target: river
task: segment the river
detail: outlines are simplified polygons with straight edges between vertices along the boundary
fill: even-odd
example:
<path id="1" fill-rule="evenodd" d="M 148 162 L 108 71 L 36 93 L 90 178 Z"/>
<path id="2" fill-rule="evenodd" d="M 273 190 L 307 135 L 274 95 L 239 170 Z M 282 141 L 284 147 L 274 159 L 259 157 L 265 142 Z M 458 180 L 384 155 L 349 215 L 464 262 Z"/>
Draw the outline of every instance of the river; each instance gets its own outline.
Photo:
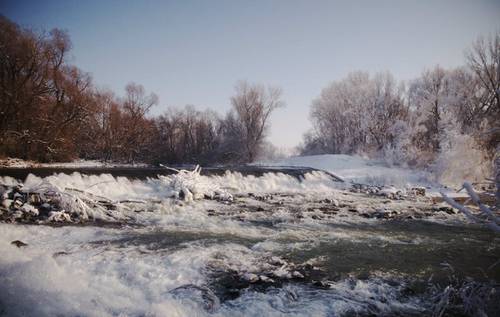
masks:
<path id="1" fill-rule="evenodd" d="M 123 212 L 130 212 L 125 220 L 97 223 L 44 223 L 38 224 L 0 223 L 0 312 L 10 316 L 367 316 L 473 315 L 482 312 L 492 316 L 499 313 L 500 237 L 487 229 L 467 223 L 460 214 L 438 211 L 426 198 L 389 199 L 370 194 L 353 192 L 322 175 L 308 176 L 300 180 L 292 176 L 275 174 L 261 177 L 239 175 L 205 176 L 203 180 L 223 186 L 235 197 L 230 201 L 207 199 L 183 202 L 161 196 L 165 190 L 156 181 L 130 180 L 108 176 L 71 176 L 60 174 L 50 179 L 53 183 L 61 182 L 107 196 L 130 197 L 154 201 L 139 211 L 134 205 L 123 206 Z M 395 217 L 374 217 L 381 207 L 395 212 Z M 21 240 L 28 246 L 18 247 L 10 242 Z"/>

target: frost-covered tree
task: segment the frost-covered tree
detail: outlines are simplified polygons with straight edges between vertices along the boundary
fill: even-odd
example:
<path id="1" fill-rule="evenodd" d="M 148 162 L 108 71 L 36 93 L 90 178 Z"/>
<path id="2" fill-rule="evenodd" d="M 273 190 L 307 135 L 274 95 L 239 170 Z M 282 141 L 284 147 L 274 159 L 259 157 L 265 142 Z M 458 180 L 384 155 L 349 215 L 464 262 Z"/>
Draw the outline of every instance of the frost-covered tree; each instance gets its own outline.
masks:
<path id="1" fill-rule="evenodd" d="M 384 149 L 389 149 L 397 146 L 397 139 L 400 133 L 403 133 L 401 123 L 408 119 L 408 109 L 404 99 L 404 84 L 398 84 L 390 73 L 380 73 L 375 75 L 372 81 L 373 96 L 371 101 L 372 105 L 367 110 L 369 118 L 365 118 L 370 136 L 375 140 L 376 146 L 375 151 L 381 151 Z"/>
<path id="2" fill-rule="evenodd" d="M 373 78 L 363 72 L 352 73 L 342 80 L 334 82 L 324 89 L 319 97 L 313 101 L 311 108 L 311 118 L 314 128 L 305 135 L 301 151 L 306 154 L 329 153 L 363 153 L 372 156 L 382 156 L 389 161 L 430 168 L 443 180 L 460 180 L 456 176 L 469 176 L 476 180 L 486 177 L 491 169 L 487 152 L 488 146 L 483 140 L 485 131 L 491 134 L 500 131 L 492 128 L 499 119 L 486 118 L 481 111 L 481 106 L 484 100 L 480 80 L 476 74 L 466 67 L 449 70 L 437 66 L 409 83 L 407 91 L 403 84 L 396 82 L 388 73 L 376 74 Z M 462 166 L 462 174 L 454 171 L 454 166 Z M 460 156 L 460 151 L 468 151 Z"/>
<path id="3" fill-rule="evenodd" d="M 368 73 L 360 72 L 350 73 L 345 79 L 331 83 L 329 86 L 323 89 L 319 97 L 312 102 L 310 117 L 315 128 L 315 132 L 319 137 L 325 141 L 326 151 L 333 153 L 352 153 L 357 151 L 365 145 L 368 141 L 368 136 L 363 127 L 366 123 L 363 119 L 364 108 L 368 107 L 368 103 L 370 91 L 370 82 Z"/>
<path id="4" fill-rule="evenodd" d="M 415 80 L 410 84 L 409 91 L 409 103 L 414 113 L 413 118 L 413 142 L 422 153 L 426 164 L 434 160 L 435 156 L 439 151 L 441 142 L 440 137 L 444 127 L 443 116 L 448 107 L 449 85 L 447 73 L 443 68 L 436 66 L 433 70 L 424 72 L 421 77 Z"/>
<path id="5" fill-rule="evenodd" d="M 314 142 L 315 146 L 307 146 L 311 149 L 323 146 L 325 152 L 336 153 L 382 152 L 384 148 L 393 146 L 396 136 L 391 128 L 398 122 L 406 119 L 408 112 L 403 96 L 403 86 L 398 85 L 390 73 L 376 74 L 372 79 L 367 72 L 356 72 L 339 81 L 334 82 L 322 90 L 320 97 L 314 100 L 311 107 L 311 119 L 314 123 L 315 129 L 308 136 L 306 143 Z"/>

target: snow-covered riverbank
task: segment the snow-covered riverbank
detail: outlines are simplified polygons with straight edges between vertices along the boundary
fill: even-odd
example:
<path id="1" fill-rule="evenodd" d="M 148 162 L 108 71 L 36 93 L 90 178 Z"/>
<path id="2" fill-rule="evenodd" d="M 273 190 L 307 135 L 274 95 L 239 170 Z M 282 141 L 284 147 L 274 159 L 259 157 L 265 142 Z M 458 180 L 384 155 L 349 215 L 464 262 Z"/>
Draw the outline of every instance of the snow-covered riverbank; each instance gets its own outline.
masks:
<path id="1" fill-rule="evenodd" d="M 326 171 L 334 174 L 349 182 L 377 185 L 391 185 L 403 188 L 414 186 L 437 186 L 438 184 L 432 180 L 432 175 L 424 171 L 420 171 L 396 166 L 390 166 L 387 162 L 366 159 L 355 155 L 333 154 L 326 154 L 322 155 L 302 156 L 291 157 L 276 161 L 271 162 L 259 163 L 272 166 L 297 166 L 310 167 Z"/>

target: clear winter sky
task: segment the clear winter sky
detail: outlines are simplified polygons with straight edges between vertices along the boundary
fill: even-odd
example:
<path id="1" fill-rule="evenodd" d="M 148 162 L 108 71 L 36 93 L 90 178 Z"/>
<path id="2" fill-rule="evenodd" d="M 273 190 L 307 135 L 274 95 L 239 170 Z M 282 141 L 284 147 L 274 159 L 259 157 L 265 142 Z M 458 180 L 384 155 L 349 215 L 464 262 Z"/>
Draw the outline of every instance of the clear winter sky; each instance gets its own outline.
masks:
<path id="1" fill-rule="evenodd" d="M 238 80 L 282 86 L 287 107 L 277 111 L 273 117 L 270 139 L 276 146 L 289 147 L 297 145 L 303 134 L 310 126 L 308 118 L 310 103 L 330 81 L 341 79 L 350 71 L 363 70 L 372 72 L 390 70 L 397 79 L 409 80 L 437 63 L 447 68 L 464 64 L 464 51 L 479 34 L 487 35 L 500 30 L 500 0 L 447 1 L 430 0 L 360 1 L 250 1 L 180 1 L 76 1 L 72 0 L 46 1 L 0 0 L 0 13 L 23 26 L 39 29 L 61 28 L 68 31 L 73 43 L 72 62 L 93 75 L 96 84 L 122 94 L 124 86 L 131 81 L 139 83 L 160 96 L 160 103 L 153 112 L 158 115 L 169 106 L 194 105 L 202 109 L 211 108 L 223 113 L 230 107 L 229 99 Z"/>

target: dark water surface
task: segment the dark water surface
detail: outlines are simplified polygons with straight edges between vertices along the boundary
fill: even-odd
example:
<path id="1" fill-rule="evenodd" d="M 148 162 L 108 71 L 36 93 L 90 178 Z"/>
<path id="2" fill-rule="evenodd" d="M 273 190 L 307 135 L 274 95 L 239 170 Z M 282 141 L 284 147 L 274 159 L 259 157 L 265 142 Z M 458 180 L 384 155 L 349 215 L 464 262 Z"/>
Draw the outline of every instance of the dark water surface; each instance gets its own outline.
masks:
<path id="1" fill-rule="evenodd" d="M 177 172 L 166 168 L 158 167 L 77 167 L 73 168 L 65 167 L 36 167 L 34 168 L 0 168 L 0 175 L 12 177 L 19 180 L 24 180 L 30 173 L 39 177 L 45 177 L 61 173 L 66 174 L 79 173 L 89 175 L 110 174 L 116 177 L 126 177 L 134 179 L 145 179 L 149 177 L 155 177 L 158 175 L 170 175 Z M 310 172 L 317 171 L 317 169 L 306 167 L 277 167 L 255 166 L 226 166 L 222 167 L 203 167 L 201 171 L 201 175 L 223 175 L 226 171 L 237 172 L 246 175 L 262 176 L 265 173 L 282 173 L 299 178 Z M 180 170 L 182 168 L 190 170 L 195 166 L 172 166 Z M 341 181 L 339 178 L 327 172 L 334 180 Z"/>

